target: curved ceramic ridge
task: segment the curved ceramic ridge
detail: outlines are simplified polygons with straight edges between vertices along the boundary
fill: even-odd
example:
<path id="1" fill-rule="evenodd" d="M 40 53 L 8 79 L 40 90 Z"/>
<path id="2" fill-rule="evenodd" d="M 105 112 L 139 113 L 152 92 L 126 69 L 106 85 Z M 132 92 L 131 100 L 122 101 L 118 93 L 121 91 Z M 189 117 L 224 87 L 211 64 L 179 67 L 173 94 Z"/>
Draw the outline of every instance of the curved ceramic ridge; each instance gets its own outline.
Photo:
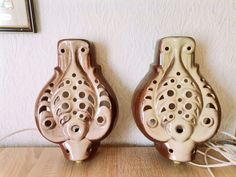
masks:
<path id="1" fill-rule="evenodd" d="M 195 152 L 196 145 L 209 139 L 215 134 L 219 126 L 220 120 L 220 107 L 215 93 L 203 77 L 199 74 L 198 65 L 194 62 L 195 43 L 194 39 L 187 37 L 167 37 L 160 40 L 158 58 L 156 63 L 152 65 L 151 70 L 145 78 L 136 89 L 133 99 L 133 112 L 137 125 L 144 134 L 147 137 L 155 143 L 156 147 L 163 155 L 172 160 L 183 162 L 190 161 L 192 158 Z"/>
<path id="2" fill-rule="evenodd" d="M 76 39 L 66 39 L 58 42 L 58 65 L 55 69 L 55 73 L 51 80 L 46 85 L 41 92 L 37 100 L 35 111 L 36 122 L 39 130 L 44 137 L 50 141 L 60 145 L 65 156 L 72 161 L 77 161 L 86 159 L 95 151 L 99 145 L 99 142 L 109 134 L 114 124 L 117 111 L 116 99 L 111 89 L 102 76 L 101 69 L 91 57 L 90 45 L 87 41 Z"/>

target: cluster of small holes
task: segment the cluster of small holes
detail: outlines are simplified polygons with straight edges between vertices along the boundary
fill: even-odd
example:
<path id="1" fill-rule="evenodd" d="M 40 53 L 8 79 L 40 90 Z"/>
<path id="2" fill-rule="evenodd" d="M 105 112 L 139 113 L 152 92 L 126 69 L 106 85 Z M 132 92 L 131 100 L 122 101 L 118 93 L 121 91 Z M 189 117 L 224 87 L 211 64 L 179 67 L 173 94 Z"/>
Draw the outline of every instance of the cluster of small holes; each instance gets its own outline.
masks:
<path id="1" fill-rule="evenodd" d="M 177 114 L 181 115 L 182 118 L 182 114 L 183 116 L 183 118 L 189 119 L 190 117 L 190 115 L 188 114 L 183 114 L 183 111 L 184 110 L 177 110 Z M 191 110 L 193 105 L 190 103 L 188 102 L 184 104 L 184 107 L 186 111 Z M 167 96 L 171 97 L 175 95 L 175 94 L 174 90 L 170 89 L 168 89 L 166 93 Z M 188 90 L 184 94 L 186 98 L 192 98 L 193 96 L 193 95 L 192 91 Z M 175 103 L 170 103 L 169 102 L 168 109 L 174 111 L 177 107 Z M 166 121 L 171 120 L 172 116 L 173 115 L 169 115 L 168 117 L 164 119 L 164 123 Z M 173 78 L 172 78 L 168 81 L 171 83 L 175 83 L 177 81 Z M 184 83 L 188 83 L 190 81 L 186 78 L 182 80 Z M 178 99 L 177 97 L 177 101 L 179 102 L 183 102 L 183 100 L 180 96 Z M 180 89 L 182 85 L 181 84 L 177 84 L 176 86 L 179 90 Z M 162 107 L 161 112 L 165 112 L 166 111 L 166 107 Z M 159 97 L 159 101 L 160 100 L 164 99 L 164 95 L 162 95 Z M 176 72 L 176 75 L 179 76 L 182 74 L 180 72 Z M 180 132 L 179 129 L 178 131 Z M 167 83 L 166 81 L 165 83 Z"/>
<path id="2" fill-rule="evenodd" d="M 57 111 L 58 114 L 57 115 L 59 116 L 62 109 L 66 110 L 70 107 L 69 103 L 65 102 L 63 102 L 60 107 Z M 76 98 L 71 99 L 75 102 L 79 101 L 77 99 L 81 98 L 85 98 L 86 95 L 85 92 L 79 92 L 79 98 Z M 101 101 L 99 106 L 105 106 L 109 108 L 111 107 L 110 103 L 107 101 Z M 66 80 L 60 84 L 59 84 L 58 88 L 66 86 L 64 85 L 66 84 L 71 84 L 71 81 L 68 79 Z M 71 94 L 67 91 L 63 91 L 61 95 L 64 98 L 68 98 Z M 77 81 L 78 84 L 84 84 L 88 86 L 90 86 L 88 82 L 87 82 L 83 79 Z M 88 100 L 93 104 L 95 103 L 94 100 L 93 96 L 89 95 L 87 96 Z M 52 122 L 49 121 L 51 120 L 48 120 L 44 122 L 45 126 L 48 127 L 52 126 Z M 98 123 L 102 124 L 105 120 L 104 118 L 100 116 L 100 117 L 97 118 Z M 80 109 L 85 109 L 86 107 L 85 103 L 80 103 L 79 106 Z M 87 112 L 91 115 L 93 110 L 91 109 L 93 108 L 89 107 L 87 108 Z M 46 106 L 43 106 L 40 111 L 46 111 L 48 110 Z M 82 114 L 79 114 L 78 116 L 81 118 L 88 118 L 88 117 Z M 64 124 L 65 123 L 64 118 L 63 118 L 58 121 L 62 124 Z M 51 94 L 52 93 L 50 89 L 48 89 L 44 92 Z M 101 92 L 101 96 L 105 95 L 108 96 L 108 94 L 104 92 Z M 104 86 L 100 84 L 98 84 L 98 88 L 104 88 Z M 75 78 L 76 77 L 76 73 L 72 73 L 71 76 Z M 51 87 L 55 86 L 54 85 L 52 82 L 48 85 Z M 77 114 L 77 111 L 72 111 L 72 114 L 77 115 Z M 74 90 L 78 88 L 75 86 L 72 87 Z M 86 50 L 83 48 L 80 50 L 83 52 Z M 99 83 L 98 80 L 95 80 L 96 83 Z M 77 129 L 73 129 L 76 131 L 77 131 Z M 62 53 L 64 52 L 66 51 L 62 51 Z M 58 98 L 59 99 L 60 99 L 59 95 Z M 47 97 L 43 98 L 46 99 L 46 98 Z"/>
<path id="3" fill-rule="evenodd" d="M 181 70 L 176 70 L 174 73 L 174 77 L 170 75 L 168 80 L 166 80 L 161 84 L 167 88 L 161 88 L 160 91 L 166 90 L 156 98 L 161 102 L 157 104 L 161 107 L 158 107 L 159 113 L 163 121 L 166 119 L 166 121 L 171 121 L 169 112 L 170 113 L 174 114 L 177 118 L 182 118 L 187 120 L 185 121 L 191 121 L 196 118 L 195 114 L 199 114 L 197 109 L 195 113 L 195 108 L 200 109 L 194 104 L 198 104 L 194 100 L 192 104 L 192 99 L 195 99 L 198 95 L 199 94 L 194 91 L 199 88 L 198 87 L 193 85 L 195 83 L 193 82 L 192 82 L 191 78 L 185 76 L 185 72 L 183 74 Z M 185 50 L 192 51 L 193 48 L 190 46 L 186 46 Z M 177 103 L 172 103 L 172 100 L 171 102 L 173 95 L 175 98 L 173 99 L 176 99 Z M 177 133 L 181 133 L 181 128 L 178 127 L 178 129 L 176 129 Z M 210 104 L 207 106 L 212 108 L 215 106 Z M 154 83 L 155 80 L 151 81 Z M 201 100 L 199 102 L 201 105 Z M 191 111 L 193 111 L 194 110 L 193 114 Z M 212 95 L 208 95 L 209 97 Z M 162 105 L 165 104 L 165 106 Z M 183 128 L 182 131 L 184 131 Z"/>
<path id="4" fill-rule="evenodd" d="M 176 109 L 176 113 L 179 115 L 176 117 L 181 117 L 187 120 L 187 121 L 191 120 L 190 117 L 191 119 L 190 115 L 185 113 L 185 111 L 189 111 L 193 109 L 193 105 L 189 102 L 185 102 L 185 99 L 183 98 L 187 98 L 186 100 L 193 97 L 193 92 L 190 90 L 188 90 L 184 92 L 184 97 L 177 97 L 177 103 L 183 102 L 184 104 L 184 108 L 180 108 L 179 106 L 174 103 L 168 103 L 168 105 L 161 108 L 161 112 L 163 115 L 163 124 L 172 120 L 174 116 L 172 114 L 168 114 L 169 112 L 170 111 L 175 111 Z M 167 95 L 169 97 L 175 96 L 178 92 L 177 91 L 181 89 L 183 86 L 183 88 L 185 87 L 187 83 L 188 83 L 192 82 L 187 78 L 185 77 L 184 79 L 180 78 L 176 80 L 176 78 L 170 78 L 168 81 L 164 82 L 163 86 L 167 86 L 169 82 L 169 84 L 176 87 L 178 89 L 176 90 L 168 89 L 166 90 L 166 94 L 163 94 L 159 96 L 159 100 L 165 99 Z M 183 129 L 181 130 L 182 129 L 178 127 L 176 130 L 177 133 L 182 133 Z M 183 75 L 179 72 L 174 73 L 178 76 Z M 185 84 L 185 85 L 183 85 L 179 83 L 178 82 L 179 79 L 181 79 L 181 83 Z M 168 112 L 165 112 L 166 111 Z"/>

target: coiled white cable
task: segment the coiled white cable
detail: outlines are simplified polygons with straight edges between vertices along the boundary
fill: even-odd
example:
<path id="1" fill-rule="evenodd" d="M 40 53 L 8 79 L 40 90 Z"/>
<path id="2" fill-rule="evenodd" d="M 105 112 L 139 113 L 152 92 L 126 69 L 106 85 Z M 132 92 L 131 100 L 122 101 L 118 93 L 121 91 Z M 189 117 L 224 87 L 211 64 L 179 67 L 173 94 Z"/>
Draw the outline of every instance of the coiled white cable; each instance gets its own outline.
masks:
<path id="1" fill-rule="evenodd" d="M 229 166 L 236 166 L 236 145 L 235 147 L 236 141 L 236 137 L 233 135 L 227 132 L 222 131 L 221 133 L 231 138 L 234 141 L 228 140 L 230 141 L 224 141 L 227 143 L 218 143 L 208 142 L 204 144 L 208 147 L 207 148 L 205 152 L 198 150 L 196 152 L 204 156 L 204 158 L 205 164 L 198 164 L 193 162 L 189 162 L 189 164 L 199 167 L 207 168 L 207 169 L 209 173 L 212 177 L 216 177 L 215 176 L 210 168 L 222 167 Z M 222 160 L 217 158 L 210 155 L 208 155 L 209 150 L 213 150 L 217 152 L 223 156 L 226 160 Z M 207 158 L 209 158 L 218 162 L 219 163 L 213 164 L 209 164 Z"/>

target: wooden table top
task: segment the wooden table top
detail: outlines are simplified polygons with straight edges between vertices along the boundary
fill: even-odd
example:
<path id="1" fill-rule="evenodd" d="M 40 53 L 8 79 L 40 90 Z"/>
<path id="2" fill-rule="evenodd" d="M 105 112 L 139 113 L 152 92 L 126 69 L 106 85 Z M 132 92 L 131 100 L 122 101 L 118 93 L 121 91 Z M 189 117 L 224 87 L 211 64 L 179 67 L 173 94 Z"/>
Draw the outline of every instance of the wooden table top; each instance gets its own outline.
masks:
<path id="1" fill-rule="evenodd" d="M 161 156 L 159 154 L 153 147 L 101 147 L 95 155 L 94 157 L 81 163 L 72 162 L 65 159 L 60 149 L 56 147 L 32 147 L 24 148 L 0 148 L 0 177 L 173 177 L 205 177 L 210 176 L 207 170 L 202 168 L 196 167 L 186 163 L 177 165 Z M 229 167 L 213 169 L 213 172 L 216 177 L 231 177 L 236 176 L 236 167 Z"/>

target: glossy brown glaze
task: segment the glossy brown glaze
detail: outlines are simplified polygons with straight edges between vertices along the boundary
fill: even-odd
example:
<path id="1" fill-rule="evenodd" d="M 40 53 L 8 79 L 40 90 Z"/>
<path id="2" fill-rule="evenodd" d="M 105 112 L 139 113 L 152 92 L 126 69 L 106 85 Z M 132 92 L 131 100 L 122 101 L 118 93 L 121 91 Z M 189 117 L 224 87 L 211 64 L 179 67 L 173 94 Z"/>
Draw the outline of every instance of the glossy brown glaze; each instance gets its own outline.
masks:
<path id="1" fill-rule="evenodd" d="M 116 98 L 112 90 L 102 75 L 100 66 L 95 62 L 94 57 L 90 55 L 94 53 L 93 48 L 86 40 L 72 39 L 66 39 L 58 42 L 58 65 L 55 69 L 55 73 L 51 80 L 46 85 L 41 92 L 36 102 L 35 113 L 36 121 L 38 129 L 45 138 L 54 143 L 59 144 L 66 158 L 73 161 L 79 161 L 84 160 L 96 152 L 101 140 L 109 134 L 113 127 L 116 121 L 117 111 L 117 103 Z"/>
<path id="2" fill-rule="evenodd" d="M 182 162 L 191 161 L 194 156 L 197 144 L 205 141 L 211 138 L 216 132 L 219 126 L 221 117 L 220 108 L 216 95 L 205 79 L 201 76 L 198 69 L 200 67 L 194 62 L 195 43 L 194 39 L 187 37 L 167 37 L 160 40 L 159 46 L 158 57 L 155 62 L 151 67 L 149 72 L 137 88 L 133 97 L 133 101 L 132 105 L 134 117 L 138 127 L 147 138 L 154 142 L 157 149 L 162 155 L 172 160 Z"/>

